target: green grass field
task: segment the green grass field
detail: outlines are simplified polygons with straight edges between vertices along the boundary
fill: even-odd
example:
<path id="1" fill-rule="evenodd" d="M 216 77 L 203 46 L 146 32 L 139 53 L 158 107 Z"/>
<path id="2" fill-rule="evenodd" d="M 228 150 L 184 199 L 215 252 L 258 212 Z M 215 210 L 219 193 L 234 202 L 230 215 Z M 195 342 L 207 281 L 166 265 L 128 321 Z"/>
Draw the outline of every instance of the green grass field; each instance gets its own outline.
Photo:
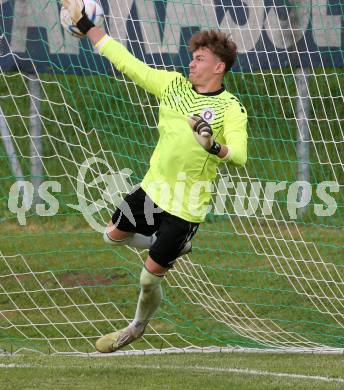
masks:
<path id="1" fill-rule="evenodd" d="M 27 356 L 0 356 L 0 388 L 4 390 L 11 389 L 102 389 L 106 388 L 123 389 L 233 389 L 342 389 L 344 385 L 343 367 L 344 361 L 342 356 L 274 354 L 216 353 L 201 353 L 197 354 L 179 354 L 152 356 L 84 357 Z"/>
<path id="2" fill-rule="evenodd" d="M 336 245 L 343 239 L 342 231 L 329 234 L 329 229 L 302 228 L 301 233 L 305 242 L 320 238 L 326 247 L 325 255 L 330 255 L 336 269 L 330 269 L 324 264 L 311 265 L 306 262 L 279 263 L 276 259 L 254 253 L 247 238 L 233 241 L 233 228 L 225 220 L 205 224 L 195 239 L 191 261 L 203 268 L 192 268 L 182 259 L 164 283 L 164 300 L 144 340 L 134 343 L 133 348 L 158 348 L 197 346 L 236 346 L 262 348 L 270 347 L 255 332 L 252 338 L 250 330 L 253 326 L 264 331 L 270 328 L 272 345 L 278 342 L 283 344 L 279 332 L 285 332 L 284 341 L 305 347 L 311 345 L 300 341 L 304 338 L 313 343 L 341 348 L 344 342 L 344 334 L 339 317 L 334 316 L 341 308 L 339 292 L 321 278 L 326 271 L 334 280 L 344 274 L 341 255 Z M 2 337 L 0 348 L 15 351 L 22 347 L 37 349 L 45 353 L 75 351 L 93 352 L 93 343 L 100 334 L 123 326 L 133 315 L 139 290 L 140 256 L 126 248 L 112 249 L 103 244 L 101 235 L 92 231 L 80 217 L 55 216 L 51 221 L 35 223 L 33 218 L 22 230 L 14 223 L 1 224 L 0 243 L 1 251 L 6 255 L 0 263 L 2 282 L 1 305 L 3 313 L 0 319 Z M 300 244 L 300 249 L 311 251 L 313 256 L 319 255 L 312 245 Z M 320 296 L 326 292 L 326 297 L 319 301 L 310 298 L 311 293 Z M 220 243 L 228 240 L 228 251 L 221 250 Z M 278 250 L 274 238 L 270 243 L 271 249 Z M 287 239 L 287 232 L 276 231 L 274 235 L 283 234 Z M 295 276 L 287 278 L 284 272 L 287 270 Z M 266 318 L 265 322 L 261 322 L 256 318 Z M 308 282 L 299 285 L 306 277 Z M 18 253 L 23 256 L 11 258 Z M 22 313 L 17 307 L 27 310 Z"/>

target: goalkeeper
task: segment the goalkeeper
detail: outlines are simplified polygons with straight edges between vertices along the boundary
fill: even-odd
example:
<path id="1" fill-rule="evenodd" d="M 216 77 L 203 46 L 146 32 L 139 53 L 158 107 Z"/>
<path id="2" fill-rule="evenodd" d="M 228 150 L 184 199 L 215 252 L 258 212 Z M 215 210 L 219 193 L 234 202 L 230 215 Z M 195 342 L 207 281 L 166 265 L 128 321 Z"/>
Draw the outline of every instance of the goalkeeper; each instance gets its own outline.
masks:
<path id="1" fill-rule="evenodd" d="M 216 176 L 217 168 L 220 162 L 227 162 L 235 166 L 244 166 L 247 158 L 247 115 L 245 109 L 236 97 L 225 90 L 223 83 L 225 73 L 231 69 L 236 57 L 236 44 L 222 32 L 210 31 L 201 31 L 194 34 L 189 43 L 192 59 L 189 65 L 189 75 L 188 80 L 180 73 L 154 69 L 137 59 L 122 45 L 107 35 L 87 18 L 82 0 L 64 0 L 63 4 L 70 14 L 72 20 L 83 34 L 87 35 L 98 51 L 112 62 L 116 68 L 141 87 L 158 98 L 160 102 L 158 127 L 159 139 L 150 161 L 150 167 L 139 188 L 125 197 L 123 203 L 115 212 L 104 235 L 104 240 L 111 245 L 127 245 L 142 249 L 147 248 L 149 252 L 140 276 L 141 290 L 134 319 L 126 328 L 103 336 L 96 343 L 96 350 L 104 353 L 116 351 L 144 334 L 145 328 L 157 309 L 162 299 L 161 283 L 165 274 L 179 256 L 191 251 L 191 241 L 200 223 L 204 221 L 211 198 L 211 185 Z"/>

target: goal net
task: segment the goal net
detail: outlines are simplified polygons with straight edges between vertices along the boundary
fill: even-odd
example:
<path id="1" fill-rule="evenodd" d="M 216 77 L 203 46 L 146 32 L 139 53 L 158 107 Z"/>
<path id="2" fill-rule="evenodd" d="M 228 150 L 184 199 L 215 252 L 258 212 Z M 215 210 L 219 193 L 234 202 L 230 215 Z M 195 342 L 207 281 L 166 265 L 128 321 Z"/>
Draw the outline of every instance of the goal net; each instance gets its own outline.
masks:
<path id="1" fill-rule="evenodd" d="M 238 97 L 248 111 L 248 163 L 240 170 L 225 164 L 221 165 L 215 182 L 210 213 L 193 241 L 193 252 L 180 258 L 163 282 L 164 300 L 143 338 L 126 347 L 126 351 L 240 349 L 299 351 L 343 351 L 344 340 L 343 195 L 343 42 L 342 21 L 343 7 L 340 2 L 321 0 L 264 2 L 260 0 L 230 2 L 192 0 L 188 1 L 116 0 L 102 2 L 106 15 L 105 29 L 139 58 L 152 66 L 187 73 L 189 57 L 186 44 L 192 33 L 200 29 L 219 29 L 231 35 L 239 50 L 238 62 L 225 79 L 226 88 Z M 79 40 L 63 32 L 59 22 L 59 3 L 52 0 L 1 1 L 0 10 L 0 350 L 17 352 L 27 349 L 48 353 L 93 353 L 97 337 L 126 326 L 133 319 L 139 290 L 139 274 L 147 253 L 127 247 L 115 248 L 104 245 L 101 233 L 121 198 L 143 179 L 157 140 L 158 101 L 124 77 L 94 51 L 87 40 Z"/>

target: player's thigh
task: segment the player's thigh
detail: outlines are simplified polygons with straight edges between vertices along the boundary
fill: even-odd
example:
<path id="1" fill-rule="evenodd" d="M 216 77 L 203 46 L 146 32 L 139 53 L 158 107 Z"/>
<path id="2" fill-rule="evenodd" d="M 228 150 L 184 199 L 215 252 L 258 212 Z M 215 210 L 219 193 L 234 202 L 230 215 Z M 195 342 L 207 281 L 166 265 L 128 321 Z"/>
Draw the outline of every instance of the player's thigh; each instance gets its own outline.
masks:
<path id="1" fill-rule="evenodd" d="M 149 256 L 158 264 L 163 267 L 170 268 L 178 257 L 186 242 L 191 240 L 197 231 L 199 224 L 197 223 L 190 222 L 166 213 L 166 216 L 163 217 L 159 228 L 156 233 L 157 237 L 149 252 Z"/>
<path id="2" fill-rule="evenodd" d="M 145 210 L 147 203 L 147 196 L 140 186 L 136 190 L 125 196 L 124 200 L 118 207 L 113 215 L 111 220 L 112 222 L 113 229 L 117 229 L 118 232 L 129 233 L 140 233 L 148 236 L 153 234 L 158 228 L 160 222 L 159 215 L 152 221 L 147 221 Z"/>
<path id="3" fill-rule="evenodd" d="M 135 233 L 131 232 L 123 231 L 119 229 L 113 224 L 112 220 L 110 220 L 106 229 L 106 232 L 109 238 L 116 241 L 120 241 L 124 240 L 130 236 L 134 234 Z"/>

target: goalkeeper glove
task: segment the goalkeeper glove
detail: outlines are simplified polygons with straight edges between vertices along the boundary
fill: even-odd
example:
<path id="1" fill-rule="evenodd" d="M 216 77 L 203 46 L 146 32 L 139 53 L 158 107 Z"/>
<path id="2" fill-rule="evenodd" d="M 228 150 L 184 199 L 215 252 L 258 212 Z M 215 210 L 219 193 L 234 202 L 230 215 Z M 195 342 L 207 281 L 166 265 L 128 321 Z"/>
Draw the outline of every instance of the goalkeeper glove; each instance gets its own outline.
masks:
<path id="1" fill-rule="evenodd" d="M 88 18 L 88 17 L 85 10 L 85 5 L 83 1 L 84 0 L 63 0 L 63 7 L 67 9 L 71 17 L 72 21 L 82 33 L 86 35 L 89 30 L 93 27 L 95 26 Z"/>
<path id="2" fill-rule="evenodd" d="M 189 124 L 193 131 L 194 136 L 197 141 L 205 150 L 211 154 L 217 155 L 221 149 L 221 145 L 214 140 L 213 136 L 213 132 L 211 127 L 208 122 L 203 119 L 200 115 L 192 115 L 188 120 Z"/>

